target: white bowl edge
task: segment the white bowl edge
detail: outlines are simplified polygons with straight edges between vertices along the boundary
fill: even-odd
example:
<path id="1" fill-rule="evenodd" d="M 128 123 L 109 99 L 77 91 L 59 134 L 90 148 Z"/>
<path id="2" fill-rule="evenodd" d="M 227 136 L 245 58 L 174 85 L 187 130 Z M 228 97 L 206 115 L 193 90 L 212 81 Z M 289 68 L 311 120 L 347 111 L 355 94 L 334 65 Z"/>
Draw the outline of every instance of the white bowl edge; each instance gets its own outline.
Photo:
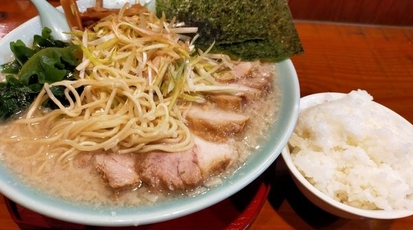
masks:
<path id="1" fill-rule="evenodd" d="M 344 204 L 334 199 L 323 193 L 312 185 L 302 174 L 296 167 L 292 161 L 289 148 L 287 143 L 281 154 L 283 159 L 294 182 L 302 193 L 313 203 L 320 208 L 330 213 L 343 218 L 350 219 L 362 219 L 366 218 L 377 219 L 394 219 L 406 217 L 413 215 L 413 210 L 364 210 Z M 309 95 L 300 99 L 300 110 L 325 102 L 341 98 L 345 96 L 345 93 L 331 92 L 327 92 L 323 93 L 318 93 Z M 392 110 L 376 102 L 373 102 L 381 109 L 386 110 L 391 116 L 395 116 L 411 125 L 411 123 Z"/>

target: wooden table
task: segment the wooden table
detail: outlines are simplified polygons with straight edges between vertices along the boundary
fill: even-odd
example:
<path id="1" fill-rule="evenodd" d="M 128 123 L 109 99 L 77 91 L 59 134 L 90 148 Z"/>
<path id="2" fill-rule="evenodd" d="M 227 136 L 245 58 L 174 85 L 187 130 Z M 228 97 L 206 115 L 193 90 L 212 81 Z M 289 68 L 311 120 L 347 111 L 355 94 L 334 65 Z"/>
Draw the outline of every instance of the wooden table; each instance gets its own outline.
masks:
<path id="1" fill-rule="evenodd" d="M 306 53 L 292 58 L 299 77 L 302 96 L 319 92 L 348 92 L 355 89 L 363 89 L 368 91 L 376 101 L 392 109 L 403 116 L 413 123 L 413 27 L 391 27 L 330 23 L 310 21 L 295 21 Z M 281 157 L 266 174 L 273 177 L 270 194 L 259 214 L 251 225 L 250 229 L 360 229 L 413 229 L 413 217 L 396 220 L 351 220 L 341 219 L 324 212 L 315 207 L 299 193 L 293 184 L 288 174 L 281 169 L 283 165 Z M 0 39 L 9 32 L 23 22 L 36 15 L 36 11 L 28 0 L 0 0 L 0 11 L 7 12 L 5 18 L 0 14 Z M 14 230 L 19 228 L 12 220 L 4 204 L 3 199 L 0 199 L 0 229 Z M 51 4 L 58 5 L 59 1 L 51 0 Z"/>

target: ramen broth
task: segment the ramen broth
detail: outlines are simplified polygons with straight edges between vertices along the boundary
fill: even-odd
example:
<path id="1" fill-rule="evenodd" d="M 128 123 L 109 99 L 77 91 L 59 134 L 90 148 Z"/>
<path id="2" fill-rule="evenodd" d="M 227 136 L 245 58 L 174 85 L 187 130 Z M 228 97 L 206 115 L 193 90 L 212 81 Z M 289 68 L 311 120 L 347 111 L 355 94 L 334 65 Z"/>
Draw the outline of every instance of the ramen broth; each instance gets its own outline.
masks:
<path id="1" fill-rule="evenodd" d="M 115 192 L 105 184 L 93 164 L 81 164 L 79 158 L 82 154 L 78 155 L 65 165 L 57 160 L 58 155 L 48 153 L 48 146 L 14 140 L 1 143 L 1 162 L 22 181 L 40 192 L 44 193 L 73 202 L 90 204 L 96 206 L 143 206 L 182 196 L 193 196 L 208 189 L 205 185 L 190 191 L 176 193 L 172 192 L 152 191 L 143 184 L 132 189 Z M 231 176 L 235 170 L 242 166 L 250 154 L 254 154 L 268 138 L 268 130 L 277 119 L 280 100 L 281 96 L 277 81 L 276 71 L 274 71 L 272 84 L 258 100 L 254 100 L 244 106 L 245 110 L 243 113 L 247 114 L 250 118 L 243 132 L 233 137 L 234 141 L 229 141 L 235 145 L 239 153 L 237 161 L 230 169 L 218 176 L 210 178 L 205 184 L 213 186 Z M 28 132 L 27 124 L 16 124 L 16 122 L 10 122 L 1 126 L 0 139 L 19 138 L 32 139 L 45 136 L 50 128 L 43 125 L 36 125 L 30 128 L 37 129 L 35 133 Z"/>

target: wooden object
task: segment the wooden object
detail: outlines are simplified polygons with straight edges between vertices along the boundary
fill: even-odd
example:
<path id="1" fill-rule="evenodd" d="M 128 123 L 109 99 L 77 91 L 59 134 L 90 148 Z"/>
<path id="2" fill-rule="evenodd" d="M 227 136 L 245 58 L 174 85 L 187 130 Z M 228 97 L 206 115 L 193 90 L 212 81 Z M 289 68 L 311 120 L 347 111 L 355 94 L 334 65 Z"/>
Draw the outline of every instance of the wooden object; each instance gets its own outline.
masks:
<path id="1" fill-rule="evenodd" d="M 345 22 L 350 23 L 358 23 L 384 25 L 403 26 L 409 26 L 413 25 L 413 1 L 405 0 L 289 0 L 289 4 L 292 14 L 295 19 L 299 19 L 325 21 Z"/>

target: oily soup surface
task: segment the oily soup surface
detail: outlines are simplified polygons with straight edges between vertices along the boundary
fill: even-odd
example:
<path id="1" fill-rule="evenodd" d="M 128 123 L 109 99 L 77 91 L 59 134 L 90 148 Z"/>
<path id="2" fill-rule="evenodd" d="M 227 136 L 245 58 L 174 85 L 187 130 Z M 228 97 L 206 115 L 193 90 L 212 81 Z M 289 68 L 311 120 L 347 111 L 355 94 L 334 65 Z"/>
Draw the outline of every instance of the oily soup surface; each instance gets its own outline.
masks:
<path id="1" fill-rule="evenodd" d="M 113 190 L 109 189 L 97 172 L 93 164 L 85 165 L 81 165 L 75 160 L 70 161 L 69 164 L 64 164 L 58 163 L 58 156 L 48 154 L 48 146 L 40 145 L 35 142 L 28 143 L 23 141 L 15 142 L 15 141 L 1 143 L 0 151 L 2 162 L 10 171 L 16 174 L 19 179 L 42 192 L 49 194 L 56 197 L 66 199 L 72 202 L 85 203 L 97 206 L 105 205 L 114 206 L 132 206 L 149 205 L 167 199 L 172 199 L 176 197 L 195 195 L 200 192 L 205 191 L 206 187 L 200 187 L 193 191 L 189 191 L 184 194 L 174 194 L 149 191 L 144 185 L 136 189 L 114 193 Z M 265 140 L 269 138 L 266 134 L 276 121 L 278 116 L 278 110 L 281 97 L 277 81 L 278 76 L 274 73 L 272 88 L 263 97 L 259 99 L 259 103 L 254 102 L 247 104 L 245 113 L 251 116 L 244 131 L 240 135 L 234 137 L 234 143 L 239 153 L 239 158 L 232 168 L 217 178 L 211 178 L 210 181 L 215 181 L 224 180 L 228 177 L 247 160 L 248 156 L 256 151 Z M 12 122 L 4 125 L 0 126 L 0 138 L 5 139 L 12 137 L 19 138 L 19 137 L 36 138 L 28 136 L 27 125 L 17 125 Z M 35 136 L 44 136 L 50 127 L 42 127 Z"/>

